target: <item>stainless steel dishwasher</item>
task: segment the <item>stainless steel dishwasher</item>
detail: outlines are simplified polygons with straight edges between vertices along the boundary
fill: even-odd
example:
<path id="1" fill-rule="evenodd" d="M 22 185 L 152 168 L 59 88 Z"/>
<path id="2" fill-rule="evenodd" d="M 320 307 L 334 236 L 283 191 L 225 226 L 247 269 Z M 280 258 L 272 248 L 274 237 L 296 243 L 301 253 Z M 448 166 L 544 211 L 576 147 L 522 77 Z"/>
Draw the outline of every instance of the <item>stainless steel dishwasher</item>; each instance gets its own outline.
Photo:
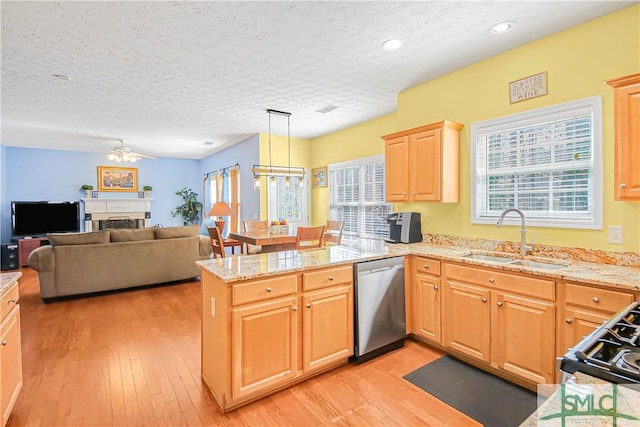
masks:
<path id="1" fill-rule="evenodd" d="M 354 283 L 355 327 L 354 334 L 355 338 L 354 355 L 351 360 L 357 363 L 365 361 L 392 350 L 403 346 L 406 335 L 405 302 L 404 271 L 404 256 L 354 263 Z"/>

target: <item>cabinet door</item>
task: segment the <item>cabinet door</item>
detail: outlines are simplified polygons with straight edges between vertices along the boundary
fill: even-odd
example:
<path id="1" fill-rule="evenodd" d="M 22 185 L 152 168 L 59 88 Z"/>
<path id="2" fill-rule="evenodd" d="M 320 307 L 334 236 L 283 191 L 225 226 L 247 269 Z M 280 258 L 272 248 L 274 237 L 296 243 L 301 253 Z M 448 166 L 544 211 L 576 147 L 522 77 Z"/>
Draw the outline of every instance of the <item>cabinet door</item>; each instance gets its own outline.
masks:
<path id="1" fill-rule="evenodd" d="M 583 308 L 575 307 L 565 307 L 564 312 L 564 318 L 561 323 L 563 329 L 561 337 L 563 338 L 559 354 L 562 355 L 570 348 L 578 344 L 585 337 L 591 333 L 599 326 L 613 316 L 616 313 L 604 312 L 599 312 Z"/>
<path id="2" fill-rule="evenodd" d="M 18 304 L 7 316 L 3 322 L 0 331 L 0 381 L 1 385 L 0 394 L 0 406 L 2 414 L 2 426 L 6 425 L 8 419 L 22 386 L 23 381 L 22 372 L 21 343 L 19 307 Z"/>
<path id="3" fill-rule="evenodd" d="M 410 154 L 408 137 L 401 137 L 385 141 L 385 181 L 386 201 L 390 202 L 409 201 L 410 176 L 409 155 Z"/>
<path id="4" fill-rule="evenodd" d="M 410 136 L 410 143 L 411 151 L 410 158 L 412 163 L 410 167 L 411 171 L 410 199 L 414 201 L 439 201 L 441 198 L 441 141 L 442 134 L 441 129 L 434 129 Z"/>
<path id="5" fill-rule="evenodd" d="M 345 360 L 353 354 L 354 342 L 353 321 L 353 297 L 351 284 L 308 293 L 303 296 L 303 367 L 305 371 L 317 369 L 340 360 Z"/>
<path id="6" fill-rule="evenodd" d="M 615 153 L 614 180 L 616 186 L 614 190 L 615 200 L 640 200 L 640 143 L 640 119 L 640 74 L 638 74 L 607 82 L 614 87 Z"/>
<path id="7" fill-rule="evenodd" d="M 416 306 L 414 311 L 415 321 L 415 332 L 418 336 L 440 343 L 441 341 L 441 313 L 440 304 L 441 300 L 440 285 L 440 278 L 421 274 L 415 274 L 416 291 L 415 293 L 416 297 L 415 302 Z"/>
<path id="8" fill-rule="evenodd" d="M 443 343 L 448 347 L 466 354 L 475 358 L 486 362 L 490 362 L 490 307 L 489 302 L 490 292 L 486 289 L 462 284 L 447 280 L 444 284 L 444 302 L 442 314 L 442 323 Z"/>
<path id="9" fill-rule="evenodd" d="M 538 384 L 554 382 L 555 376 L 555 308 L 553 304 L 531 298 L 501 293 L 494 293 L 493 310 L 492 316 L 495 320 L 492 331 L 495 336 L 493 350 L 493 359 L 499 368 L 517 375 Z"/>
<path id="10" fill-rule="evenodd" d="M 232 310 L 232 398 L 236 399 L 271 386 L 295 376 L 297 364 L 298 344 L 297 313 L 296 296 L 242 306 Z"/>

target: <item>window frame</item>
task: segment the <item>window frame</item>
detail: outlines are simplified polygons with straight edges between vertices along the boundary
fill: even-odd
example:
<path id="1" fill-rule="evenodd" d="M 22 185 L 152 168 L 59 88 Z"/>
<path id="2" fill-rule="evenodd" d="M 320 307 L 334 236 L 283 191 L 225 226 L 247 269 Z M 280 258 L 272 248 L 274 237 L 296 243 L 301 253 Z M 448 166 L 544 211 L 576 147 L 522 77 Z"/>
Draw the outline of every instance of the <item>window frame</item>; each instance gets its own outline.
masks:
<path id="1" fill-rule="evenodd" d="M 329 178 L 328 189 L 328 218 L 332 220 L 340 220 L 332 216 L 331 205 L 345 205 L 341 203 L 335 203 L 336 185 L 333 175 L 334 170 L 357 167 L 361 167 L 364 165 L 383 162 L 383 174 L 387 172 L 384 167 L 385 159 L 384 154 L 380 154 L 351 160 L 347 161 L 329 164 L 327 169 Z M 367 202 L 363 203 L 362 200 L 365 194 L 362 190 L 360 194 L 360 201 L 355 205 L 351 205 L 360 208 L 368 206 L 375 206 L 384 205 L 388 206 L 389 213 L 393 212 L 393 205 L 385 201 L 386 190 L 384 176 L 383 179 L 383 192 L 382 190 L 383 200 L 379 203 Z M 378 239 L 382 240 L 388 237 L 388 227 L 387 227 L 385 236 L 381 236 L 361 235 L 359 230 L 355 235 L 353 232 L 343 231 L 343 240 L 349 240 L 355 238 Z M 362 188 L 364 188 L 364 183 L 361 182 Z"/>
<path id="2" fill-rule="evenodd" d="M 499 131 L 544 123 L 559 118 L 566 117 L 567 112 L 590 109 L 592 120 L 592 146 L 591 177 L 592 187 L 590 193 L 592 208 L 592 213 L 590 219 L 565 217 L 547 217 L 527 215 L 527 211 L 524 211 L 527 225 L 554 228 L 591 229 L 603 229 L 603 189 L 602 134 L 602 97 L 599 95 L 568 102 L 474 123 L 471 126 L 470 144 L 471 158 L 470 172 L 471 224 L 495 224 L 501 213 L 489 214 L 479 212 L 479 199 L 483 195 L 478 193 L 482 186 L 478 164 L 478 136 Z M 504 224 L 513 225 L 520 225 L 520 217 L 508 215 L 504 220 Z"/>

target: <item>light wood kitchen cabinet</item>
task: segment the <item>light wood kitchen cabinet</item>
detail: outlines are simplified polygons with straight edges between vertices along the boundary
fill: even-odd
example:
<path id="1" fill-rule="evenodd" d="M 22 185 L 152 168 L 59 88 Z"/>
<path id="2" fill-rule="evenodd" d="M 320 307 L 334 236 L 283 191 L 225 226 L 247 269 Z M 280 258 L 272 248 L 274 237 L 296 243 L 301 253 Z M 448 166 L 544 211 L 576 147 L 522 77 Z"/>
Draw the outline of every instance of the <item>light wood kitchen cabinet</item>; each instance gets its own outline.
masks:
<path id="1" fill-rule="evenodd" d="M 226 283 L 205 269 L 201 269 L 202 291 L 202 376 L 223 411 L 227 411 L 345 363 L 353 353 L 353 270 L 350 266 L 329 268 L 233 283 Z"/>
<path id="2" fill-rule="evenodd" d="M 414 289 L 412 294 L 415 295 L 414 299 L 413 318 L 411 330 L 417 336 L 436 343 L 441 343 L 441 306 L 440 261 L 422 257 L 414 257 L 412 263 L 414 272 L 413 277 Z"/>
<path id="3" fill-rule="evenodd" d="M 2 416 L 2 426 L 6 425 L 12 410 L 23 385 L 21 347 L 20 315 L 18 282 L 15 282 L 11 287 L 3 296 L 0 302 L 0 388 L 0 408 Z"/>
<path id="4" fill-rule="evenodd" d="M 549 383 L 555 381 L 555 282 L 526 275 L 515 274 L 493 269 L 445 263 L 444 270 L 442 322 L 443 326 L 443 344 L 449 348 L 533 383 Z"/>
<path id="5" fill-rule="evenodd" d="M 555 304 L 527 297 L 500 292 L 495 292 L 492 304 L 492 318 L 496 322 L 492 327 L 492 337 L 495 335 L 492 358 L 500 369 L 514 374 L 538 384 L 551 383 L 555 377 L 555 360 L 553 356 L 553 350 L 555 346 L 555 334 L 551 333 L 555 330 Z"/>
<path id="6" fill-rule="evenodd" d="M 558 323 L 559 337 L 558 357 L 562 355 L 570 348 L 576 345 L 584 338 L 619 311 L 634 301 L 634 293 L 602 288 L 578 283 L 566 282 L 563 286 L 563 311 Z"/>
<path id="7" fill-rule="evenodd" d="M 385 142 L 385 180 L 386 202 L 436 201 L 447 203 L 457 203 L 459 199 L 459 141 L 462 124 L 449 121 L 443 121 L 387 135 L 382 137 Z"/>
<path id="8" fill-rule="evenodd" d="M 614 170 L 614 199 L 621 201 L 640 201 L 640 77 L 640 73 L 609 80 L 605 83 L 614 88 L 614 125 L 615 129 Z"/>

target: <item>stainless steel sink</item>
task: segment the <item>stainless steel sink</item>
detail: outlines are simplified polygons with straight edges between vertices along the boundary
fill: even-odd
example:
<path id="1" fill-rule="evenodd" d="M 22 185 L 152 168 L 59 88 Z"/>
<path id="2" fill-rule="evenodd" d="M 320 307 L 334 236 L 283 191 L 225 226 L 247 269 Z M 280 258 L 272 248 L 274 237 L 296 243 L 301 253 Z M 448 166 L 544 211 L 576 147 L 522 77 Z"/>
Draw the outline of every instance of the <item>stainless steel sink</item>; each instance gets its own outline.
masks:
<path id="1" fill-rule="evenodd" d="M 550 263 L 528 260 L 514 260 L 508 263 L 510 265 L 517 265 L 527 267 L 545 269 L 559 269 L 567 267 L 567 265 L 561 264 Z"/>
<path id="2" fill-rule="evenodd" d="M 512 257 L 496 255 L 492 255 L 475 253 L 466 253 L 461 256 L 465 258 L 472 259 L 486 261 L 502 263 L 508 263 L 514 261 Z"/>

